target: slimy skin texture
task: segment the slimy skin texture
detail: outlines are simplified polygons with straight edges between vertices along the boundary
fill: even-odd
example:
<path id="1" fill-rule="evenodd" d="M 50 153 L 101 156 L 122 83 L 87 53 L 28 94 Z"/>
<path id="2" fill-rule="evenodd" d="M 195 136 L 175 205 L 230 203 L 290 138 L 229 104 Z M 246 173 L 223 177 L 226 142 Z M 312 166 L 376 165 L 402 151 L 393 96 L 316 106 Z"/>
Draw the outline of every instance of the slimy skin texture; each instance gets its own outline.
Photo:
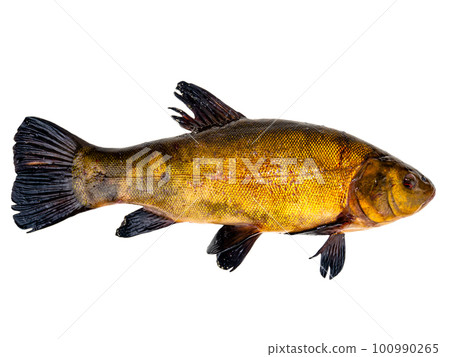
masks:
<path id="1" fill-rule="evenodd" d="M 211 128 L 206 131 L 151 142 L 125 149 L 105 149 L 92 146 L 83 148 L 76 157 L 73 168 L 73 184 L 77 197 L 90 208 L 116 203 L 129 203 L 143 206 L 149 211 L 179 222 L 212 223 L 227 225 L 246 224 L 256 226 L 260 231 L 287 232 L 299 232 L 335 222 L 341 214 L 351 217 L 353 224 L 347 221 L 340 231 L 363 229 L 388 222 L 417 211 L 435 190 L 432 186 L 422 188 L 425 193 L 415 200 L 408 200 L 408 210 L 404 214 L 405 201 L 398 189 L 401 185 L 384 184 L 381 190 L 396 189 L 389 197 L 396 197 L 395 201 L 399 206 L 392 215 L 376 214 L 377 210 L 385 210 L 385 200 L 375 201 L 360 194 L 370 196 L 370 188 L 358 174 L 368 161 L 379 162 L 377 169 L 389 162 L 389 172 L 406 171 L 407 166 L 376 147 L 343 132 L 316 125 L 283 120 L 259 120 L 241 119 L 221 127 Z M 145 148 L 148 153 L 157 152 L 159 156 L 138 170 L 136 162 L 127 172 L 127 160 Z M 169 155 L 169 159 L 152 172 L 147 170 L 151 164 L 163 155 Z M 166 171 L 170 171 L 170 177 L 164 185 L 158 185 Z M 153 181 L 151 192 L 146 191 L 149 173 Z"/>

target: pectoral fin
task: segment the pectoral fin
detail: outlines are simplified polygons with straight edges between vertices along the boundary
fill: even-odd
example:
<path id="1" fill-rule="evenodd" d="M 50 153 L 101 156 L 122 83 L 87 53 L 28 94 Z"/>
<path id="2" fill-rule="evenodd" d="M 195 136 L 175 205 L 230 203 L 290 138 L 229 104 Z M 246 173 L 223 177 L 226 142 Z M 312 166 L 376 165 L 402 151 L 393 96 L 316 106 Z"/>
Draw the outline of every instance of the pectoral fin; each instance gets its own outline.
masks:
<path id="1" fill-rule="evenodd" d="M 176 222 L 168 218 L 161 216 L 155 214 L 148 211 L 142 208 L 126 216 L 125 217 L 120 227 L 116 231 L 116 235 L 120 237 L 130 237 L 149 232 L 172 225 Z"/>
<path id="2" fill-rule="evenodd" d="M 218 231 L 207 249 L 208 254 L 217 254 L 217 263 L 220 268 L 232 271 L 236 269 L 242 262 L 261 233 L 256 227 L 249 225 L 235 226 L 229 225 L 225 225 Z"/>
<path id="3" fill-rule="evenodd" d="M 321 275 L 325 278 L 329 268 L 330 270 L 329 279 L 332 279 L 339 274 L 342 269 L 344 265 L 345 259 L 345 235 L 341 233 L 333 233 L 315 255 L 310 258 L 310 259 L 315 257 L 321 253 L 320 271 Z"/>

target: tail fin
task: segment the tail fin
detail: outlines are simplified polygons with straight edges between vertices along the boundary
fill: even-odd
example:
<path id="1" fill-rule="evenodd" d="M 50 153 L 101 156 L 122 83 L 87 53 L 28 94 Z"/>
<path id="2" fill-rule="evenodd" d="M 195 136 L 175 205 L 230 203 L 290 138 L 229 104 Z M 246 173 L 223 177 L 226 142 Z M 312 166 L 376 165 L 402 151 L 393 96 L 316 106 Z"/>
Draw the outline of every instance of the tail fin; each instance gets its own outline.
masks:
<path id="1" fill-rule="evenodd" d="M 22 229 L 31 229 L 30 232 L 50 226 L 87 209 L 76 199 L 72 186 L 72 169 L 74 157 L 79 149 L 88 143 L 49 121 L 34 117 L 26 117 L 14 138 L 16 142 L 14 146 L 14 162 L 17 175 L 12 191 L 12 201 L 17 204 L 11 207 L 18 212 L 14 217 L 15 223 Z"/>

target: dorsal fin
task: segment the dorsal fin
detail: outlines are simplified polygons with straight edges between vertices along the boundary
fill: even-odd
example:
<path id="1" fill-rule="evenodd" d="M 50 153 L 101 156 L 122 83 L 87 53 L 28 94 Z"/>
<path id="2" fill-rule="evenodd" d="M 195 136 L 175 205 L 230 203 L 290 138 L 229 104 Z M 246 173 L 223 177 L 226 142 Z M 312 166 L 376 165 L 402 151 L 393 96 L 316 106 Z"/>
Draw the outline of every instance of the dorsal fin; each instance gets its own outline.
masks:
<path id="1" fill-rule="evenodd" d="M 183 111 L 177 108 L 172 107 L 168 108 L 182 115 L 180 116 L 172 116 L 182 127 L 193 132 L 199 132 L 212 127 L 222 126 L 230 122 L 245 118 L 245 116 L 231 108 L 209 92 L 193 84 L 182 81 L 178 83 L 176 88 L 181 94 L 174 92 L 175 96 L 179 99 L 194 113 L 195 117 L 193 118 Z"/>

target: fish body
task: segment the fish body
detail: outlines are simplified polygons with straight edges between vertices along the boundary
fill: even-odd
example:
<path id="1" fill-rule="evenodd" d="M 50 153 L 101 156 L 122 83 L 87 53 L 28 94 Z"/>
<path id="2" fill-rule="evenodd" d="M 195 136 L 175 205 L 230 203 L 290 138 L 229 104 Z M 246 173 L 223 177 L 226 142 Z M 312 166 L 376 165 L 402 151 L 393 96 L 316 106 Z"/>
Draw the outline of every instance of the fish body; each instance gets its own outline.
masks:
<path id="1" fill-rule="evenodd" d="M 341 271 L 345 257 L 345 232 L 364 229 L 388 223 L 417 212 L 431 200 L 435 193 L 433 184 L 416 170 L 380 149 L 344 132 L 312 124 L 273 119 L 248 119 L 225 104 L 210 93 L 192 84 L 181 82 L 177 88 L 182 94 L 175 93 L 195 114 L 194 119 L 180 109 L 171 108 L 181 115 L 173 118 L 192 133 L 150 142 L 124 149 L 111 149 L 94 146 L 50 122 L 36 118 L 26 118 L 16 135 L 15 164 L 18 175 L 13 190 L 14 209 L 21 211 L 14 218 L 21 228 L 41 229 L 79 212 L 115 203 L 140 204 L 141 209 L 127 216 L 116 235 L 128 237 L 183 222 L 223 224 L 208 248 L 208 253 L 216 254 L 219 267 L 233 270 L 240 264 L 260 234 L 264 232 L 327 234 L 330 238 L 317 254 L 321 254 L 321 274 L 325 277 L 329 269 L 331 279 Z M 51 145 L 47 137 L 54 138 Z"/>
<path id="2" fill-rule="evenodd" d="M 93 147 L 81 153 L 76 167 L 74 176 L 76 191 L 87 207 L 93 208 L 106 204 L 121 202 L 141 205 L 178 222 L 212 223 L 229 225 L 238 224 L 252 224 L 262 231 L 293 232 L 309 229 L 335 221 L 347 205 L 350 184 L 352 179 L 368 156 L 383 155 L 379 150 L 345 133 L 319 126 L 278 119 L 259 140 L 255 139 L 274 121 L 269 119 L 252 120 L 242 119 L 221 127 L 216 127 L 203 132 L 155 141 L 127 149 L 105 149 Z M 127 182 L 127 159 L 141 153 L 146 157 L 156 152 L 171 157 L 153 173 L 153 189 L 146 191 L 148 172 L 137 168 L 138 160 L 132 167 L 132 185 Z M 157 184 L 170 165 L 170 180 L 159 188 Z M 199 174 L 195 178 L 195 165 Z"/>

